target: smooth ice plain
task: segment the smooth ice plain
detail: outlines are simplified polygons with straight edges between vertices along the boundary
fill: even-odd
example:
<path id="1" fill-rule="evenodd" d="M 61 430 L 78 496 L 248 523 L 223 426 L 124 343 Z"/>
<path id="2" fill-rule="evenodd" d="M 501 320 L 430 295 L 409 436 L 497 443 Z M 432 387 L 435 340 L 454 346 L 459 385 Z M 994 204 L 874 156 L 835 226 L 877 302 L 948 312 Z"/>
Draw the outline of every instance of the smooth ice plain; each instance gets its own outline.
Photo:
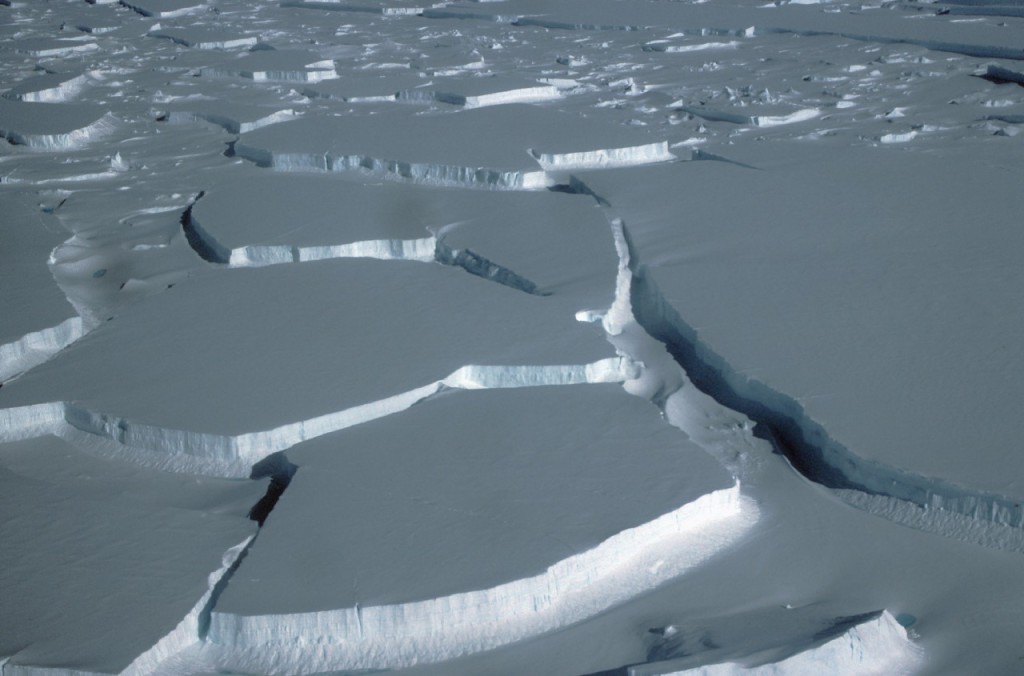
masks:
<path id="1" fill-rule="evenodd" d="M 1019 1 L 505 0 L 0 0 L 0 674 L 31 676 L 374 673 L 431 674 L 1017 674 L 1024 662 L 1024 454 L 1019 431 L 1024 393 L 1024 134 L 1024 8 Z"/>

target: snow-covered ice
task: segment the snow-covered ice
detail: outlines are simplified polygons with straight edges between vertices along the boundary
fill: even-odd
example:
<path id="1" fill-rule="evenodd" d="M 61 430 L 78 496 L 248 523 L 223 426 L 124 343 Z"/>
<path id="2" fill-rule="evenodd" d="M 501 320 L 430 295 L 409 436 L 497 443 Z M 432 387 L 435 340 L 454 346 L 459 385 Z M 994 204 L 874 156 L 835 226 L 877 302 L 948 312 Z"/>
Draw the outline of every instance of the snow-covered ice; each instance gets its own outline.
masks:
<path id="1" fill-rule="evenodd" d="M 316 673 L 390 668 L 412 676 L 503 674 L 835 673 L 1012 674 L 1019 670 L 1024 608 L 1024 516 L 1018 407 L 1024 397 L 1020 331 L 1024 20 L 1018 2 L 668 2 L 664 0 L 287 0 L 0 0 L 0 609 L 0 670 L 5 675 Z"/>

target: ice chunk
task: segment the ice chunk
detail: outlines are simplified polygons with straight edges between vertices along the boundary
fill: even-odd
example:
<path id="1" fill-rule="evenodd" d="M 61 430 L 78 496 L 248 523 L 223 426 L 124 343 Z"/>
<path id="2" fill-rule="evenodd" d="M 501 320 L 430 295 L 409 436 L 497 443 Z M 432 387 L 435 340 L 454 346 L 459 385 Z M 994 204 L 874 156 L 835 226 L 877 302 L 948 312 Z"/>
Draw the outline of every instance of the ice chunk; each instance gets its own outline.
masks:
<path id="1" fill-rule="evenodd" d="M 333 61 L 327 60 L 312 52 L 297 50 L 262 50 L 247 53 L 238 58 L 226 59 L 219 63 L 201 68 L 199 73 L 206 77 L 238 77 L 261 82 L 315 82 L 339 77 Z"/>
<path id="2" fill-rule="evenodd" d="M 40 150 L 74 150 L 109 133 L 116 127 L 116 118 L 101 107 L 87 104 L 71 103 L 30 103 L 0 99 L 0 135 L 12 143 Z"/>
<path id="3" fill-rule="evenodd" d="M 252 535 L 256 525 L 245 517 L 248 508 L 258 499 L 263 487 L 255 482 L 237 482 L 162 474 L 87 455 L 53 437 L 0 444 L 0 532 L 6 544 L 0 552 L 0 584 L 4 590 L 5 610 L 0 619 L 0 654 L 13 656 L 3 669 L 11 673 L 32 673 L 32 669 L 69 668 L 106 673 L 131 671 L 198 640 L 196 622 L 212 587 L 208 578 L 222 565 L 223 553 Z"/>
<path id="4" fill-rule="evenodd" d="M 471 108 L 513 103 L 527 103 L 554 100 L 562 96 L 560 91 L 556 86 L 514 78 L 500 77 L 466 77 L 455 79 L 445 79 L 429 86 L 419 86 L 401 91 L 397 95 L 398 101 L 433 101 Z"/>
<path id="5" fill-rule="evenodd" d="M 242 47 L 251 47 L 259 43 L 258 36 L 241 34 L 237 31 L 199 27 L 186 27 L 170 27 L 152 31 L 147 34 L 153 37 L 168 39 L 183 46 L 198 49 L 232 49 Z"/>
<path id="6" fill-rule="evenodd" d="M 195 14 L 208 10 L 209 6 L 206 0 L 121 0 L 121 4 L 134 10 L 143 16 L 159 18 L 172 18 Z"/>
<path id="7" fill-rule="evenodd" d="M 29 102 L 53 103 L 66 101 L 75 97 L 88 81 L 88 77 L 81 73 L 49 73 L 42 75 L 36 76 L 19 83 L 2 94 L 6 98 Z"/>
<path id="8" fill-rule="evenodd" d="M 523 639 L 579 621 L 687 571 L 734 541 L 754 521 L 756 512 L 717 464 L 659 419 L 655 408 L 611 386 L 586 386 L 558 390 L 508 390 L 455 394 L 430 401 L 391 418 L 296 446 L 288 455 L 301 467 L 246 559 L 246 577 L 234 580 L 212 614 L 208 650 L 221 668 L 249 670 L 273 651 L 280 669 L 299 674 L 338 669 L 388 668 L 441 660 Z M 325 526 L 314 539 L 303 537 L 304 527 L 314 518 Z M 316 654 L 288 647 L 305 643 L 323 646 Z M 473 443 L 452 443 L 453 430 Z M 300 577 L 288 573 L 297 565 L 307 572 Z"/>
<path id="9" fill-rule="evenodd" d="M 89 341 L 82 342 L 0 389 L 0 405 L 11 407 L 62 400 L 76 401 L 68 416 L 73 425 L 139 450 L 140 462 L 187 467 L 187 462 L 206 461 L 235 477 L 264 456 L 310 436 L 399 410 L 437 390 L 451 373 L 468 364 L 536 365 L 538 383 L 574 382 L 587 373 L 565 372 L 561 365 L 582 365 L 610 357 L 611 351 L 596 328 L 578 323 L 558 298 L 524 294 L 447 268 L 414 263 L 350 259 L 294 265 L 219 271 L 184 282 L 96 330 Z"/>
<path id="10" fill-rule="evenodd" d="M 604 216 L 590 197 L 566 194 L 447 190 L 396 183 L 378 184 L 341 180 L 335 177 L 272 173 L 214 188 L 193 206 L 186 228 L 208 259 L 234 266 L 253 266 L 344 256 L 365 256 L 430 260 L 459 265 L 458 256 L 478 256 L 534 284 L 538 291 L 551 294 L 569 310 L 606 307 L 614 292 L 615 251 Z M 313 206 L 299 224 L 295 219 L 296 204 Z"/>
<path id="11" fill-rule="evenodd" d="M 915 674 L 924 664 L 923 650 L 908 637 L 907 630 L 887 611 L 883 611 L 824 644 L 779 661 L 749 667 L 738 663 L 727 663 L 670 672 L 647 667 L 636 670 L 636 675 L 661 674 L 668 676 L 767 676 L 779 674 L 808 675 L 827 673 L 870 674 Z"/>
<path id="12" fill-rule="evenodd" d="M 165 114 L 167 121 L 171 123 L 185 123 L 203 121 L 220 126 L 230 133 L 236 134 L 252 131 L 268 125 L 292 119 L 295 115 L 294 109 L 280 106 L 267 107 L 230 101 L 197 101 L 171 104 Z"/>
<path id="13" fill-rule="evenodd" d="M 673 159 L 665 143 L 636 128 L 609 125 L 548 109 L 524 104 L 513 104 L 420 117 L 396 113 L 354 117 L 308 118 L 243 135 L 234 148 L 238 154 L 260 164 L 287 171 L 336 171 L 361 170 L 398 176 L 416 182 L 440 185 L 462 185 L 514 189 L 538 189 L 556 181 L 530 155 L 554 171 L 591 167 L 660 162 Z M 496 129 L 506 132 L 495 136 Z"/>

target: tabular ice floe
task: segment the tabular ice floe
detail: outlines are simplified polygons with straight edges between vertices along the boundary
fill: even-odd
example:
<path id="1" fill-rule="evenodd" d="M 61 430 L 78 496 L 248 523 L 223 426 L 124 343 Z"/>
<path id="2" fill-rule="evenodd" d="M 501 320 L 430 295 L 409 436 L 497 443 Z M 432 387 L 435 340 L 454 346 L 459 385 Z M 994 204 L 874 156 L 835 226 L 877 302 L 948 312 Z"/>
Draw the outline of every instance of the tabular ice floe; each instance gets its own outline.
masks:
<path id="1" fill-rule="evenodd" d="M 707 560 L 742 535 L 756 520 L 757 508 L 743 498 L 725 470 L 677 431 L 659 422 L 656 409 L 612 386 L 580 386 L 556 390 L 506 390 L 455 394 L 425 403 L 393 417 L 295 446 L 287 456 L 300 467 L 269 523 L 246 556 L 247 576 L 233 579 L 212 616 L 205 656 L 220 668 L 247 670 L 268 664 L 291 673 L 395 667 L 450 658 L 520 640 L 584 619 Z M 301 526 L 315 520 L 324 527 L 311 541 Z M 290 573 L 297 565 L 307 572 L 299 577 Z M 452 434 L 472 443 L 452 443 Z"/>
<path id="2" fill-rule="evenodd" d="M 546 108 L 521 104 L 509 104 L 440 115 L 402 116 L 397 112 L 367 117 L 309 117 L 243 135 L 234 147 L 237 154 L 259 164 L 285 171 L 339 171 L 362 170 L 434 185 L 473 186 L 512 189 L 542 189 L 557 180 L 549 172 L 633 165 L 674 160 L 666 143 L 641 130 L 620 126 L 611 126 Z M 504 130 L 497 137 L 494 130 Z"/>
<path id="3" fill-rule="evenodd" d="M 262 50 L 245 53 L 241 56 L 223 59 L 218 64 L 202 67 L 199 72 L 202 76 L 225 78 L 236 77 L 261 82 L 316 82 L 339 77 L 332 60 L 324 59 L 314 52 L 298 50 Z"/>
<path id="4" fill-rule="evenodd" d="M 229 30 L 221 30 L 198 27 L 160 27 L 149 32 L 148 35 L 157 38 L 167 39 L 187 47 L 205 50 L 218 49 L 225 50 L 256 46 L 259 42 L 259 37 L 255 35 L 242 35 Z"/>
<path id="5" fill-rule="evenodd" d="M 477 77 L 447 78 L 431 84 L 424 84 L 398 92 L 396 100 L 408 102 L 439 102 L 469 108 L 475 108 L 514 103 L 530 103 L 555 100 L 561 96 L 560 90 L 553 85 L 513 78 L 495 76 Z"/>
<path id="6" fill-rule="evenodd" d="M 253 131 L 265 126 L 292 119 L 295 115 L 294 109 L 280 106 L 270 107 L 255 106 L 242 103 L 226 101 L 200 101 L 185 103 L 172 103 L 162 115 L 163 119 L 173 124 L 181 124 L 201 121 L 220 126 L 230 133 L 235 134 Z"/>
<path id="7" fill-rule="evenodd" d="M 74 150 L 111 133 L 117 127 L 117 119 L 103 107 L 79 103 L 33 103 L 0 99 L 0 136 L 15 144 L 38 150 Z"/>
<path id="8" fill-rule="evenodd" d="M 211 5 L 205 0 L 120 0 L 120 3 L 146 17 L 163 18 L 176 18 L 196 14 L 202 12 L 209 11 Z"/>
<path id="9" fill-rule="evenodd" d="M 589 196 L 530 192 L 454 190 L 398 183 L 373 184 L 327 176 L 271 173 L 223 186 L 206 193 L 193 207 L 185 227 L 197 251 L 209 260 L 241 268 L 342 257 L 365 257 L 433 261 L 461 266 L 487 279 L 535 293 L 545 293 L 571 311 L 605 307 L 614 294 L 615 253 L 605 217 Z M 298 224 L 295 219 L 296 205 L 316 206 Z"/>
<path id="10" fill-rule="evenodd" d="M 4 98 L 28 102 L 53 103 L 66 101 L 74 98 L 88 82 L 88 76 L 82 73 L 73 73 L 48 73 L 26 79 L 3 93 Z"/>
<path id="11" fill-rule="evenodd" d="M 253 463 L 304 438 L 400 410 L 444 387 L 446 378 L 469 364 L 491 365 L 518 380 L 517 365 L 535 365 L 537 382 L 568 383 L 589 379 L 585 365 L 611 358 L 611 350 L 596 328 L 576 322 L 558 297 L 525 294 L 442 266 L 354 259 L 252 269 L 220 270 L 180 284 L 116 321 L 105 323 L 87 340 L 1 389 L 0 400 L 7 408 L 56 401 L 74 401 L 69 418 L 73 425 L 138 450 L 140 463 L 246 477 Z"/>
<path id="12" fill-rule="evenodd" d="M 100 459 L 51 436 L 4 444 L 0 467 L 0 503 L 5 514 L 18 513 L 18 519 L 4 519 L 0 531 L 5 541 L 20 544 L 0 550 L 0 586 L 4 591 L 4 612 L 0 618 L 0 654 L 11 657 L 3 667 L 4 673 L 66 673 L 68 663 L 76 666 L 75 672 L 150 673 L 153 662 L 198 640 L 198 620 L 209 599 L 215 581 L 223 574 L 222 556 L 253 536 L 256 527 L 245 515 L 262 490 L 258 484 L 180 476 L 141 469 L 122 462 Z M 132 622 L 121 625 L 124 616 L 133 617 Z M 41 623 L 49 628 L 45 633 L 36 629 Z M 63 574 L 51 573 L 57 565 Z"/>

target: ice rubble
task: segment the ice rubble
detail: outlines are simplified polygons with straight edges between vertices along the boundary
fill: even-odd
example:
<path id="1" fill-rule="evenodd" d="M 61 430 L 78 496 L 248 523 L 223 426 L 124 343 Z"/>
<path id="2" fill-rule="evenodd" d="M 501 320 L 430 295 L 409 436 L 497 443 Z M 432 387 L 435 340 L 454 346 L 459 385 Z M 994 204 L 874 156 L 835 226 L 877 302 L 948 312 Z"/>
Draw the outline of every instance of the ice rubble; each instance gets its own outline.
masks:
<path id="1" fill-rule="evenodd" d="M 237 154 L 260 165 L 283 171 L 327 172 L 359 170 L 398 177 L 420 183 L 445 186 L 475 186 L 524 190 L 544 188 L 558 180 L 550 172 L 635 165 L 674 160 L 665 140 L 652 139 L 650 135 L 632 128 L 613 127 L 545 108 L 523 104 L 508 104 L 434 115 L 412 116 L 399 112 L 368 117 L 305 118 L 242 135 L 234 148 Z M 494 129 L 508 130 L 499 137 L 494 137 Z M 455 145 L 450 141 L 454 134 L 462 140 Z"/>
<path id="2" fill-rule="evenodd" d="M 910 639 L 906 629 L 886 610 L 875 617 L 855 626 L 842 635 L 824 644 L 780 661 L 748 667 L 737 663 L 718 664 L 671 672 L 659 670 L 656 666 L 630 670 L 631 676 L 662 674 L 666 676 L 767 676 L 783 674 L 790 676 L 815 676 L 826 673 L 841 674 L 885 674 L 893 676 L 905 676 L 919 672 L 924 662 L 921 648 Z"/>
<path id="3" fill-rule="evenodd" d="M 112 133 L 117 125 L 117 118 L 103 108 L 93 105 L 74 103 L 35 103 L 0 99 L 0 137 L 6 138 L 12 144 L 23 145 L 36 150 L 60 151 L 77 149 Z"/>

